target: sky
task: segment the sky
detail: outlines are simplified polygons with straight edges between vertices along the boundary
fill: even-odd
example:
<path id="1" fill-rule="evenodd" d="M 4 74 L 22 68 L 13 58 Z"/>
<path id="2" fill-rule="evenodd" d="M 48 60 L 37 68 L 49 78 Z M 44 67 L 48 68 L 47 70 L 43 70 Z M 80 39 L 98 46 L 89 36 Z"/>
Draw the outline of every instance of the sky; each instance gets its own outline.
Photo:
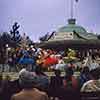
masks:
<path id="1" fill-rule="evenodd" d="M 19 30 L 20 34 L 23 34 L 24 32 L 34 41 L 38 41 L 40 37 L 44 35 L 48 32 L 56 31 L 59 28 L 67 25 L 67 21 L 69 17 L 70 19 L 70 4 L 71 0 L 0 0 L 0 32 L 9 32 L 14 22 L 18 22 L 20 26 Z M 74 16 L 77 20 L 77 24 L 82 26 L 89 32 L 93 32 L 99 34 L 100 32 L 100 0 L 78 0 L 77 4 L 75 1 L 76 0 L 73 0 L 74 4 L 73 9 L 74 7 Z"/>

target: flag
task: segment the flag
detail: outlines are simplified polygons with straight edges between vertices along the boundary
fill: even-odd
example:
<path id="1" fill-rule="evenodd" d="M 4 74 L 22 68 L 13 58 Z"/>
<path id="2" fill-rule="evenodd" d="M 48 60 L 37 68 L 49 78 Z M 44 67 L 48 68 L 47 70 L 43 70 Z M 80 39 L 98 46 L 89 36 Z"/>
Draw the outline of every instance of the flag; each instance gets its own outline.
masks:
<path id="1" fill-rule="evenodd" d="M 78 2 L 78 0 L 74 0 L 77 2 Z"/>

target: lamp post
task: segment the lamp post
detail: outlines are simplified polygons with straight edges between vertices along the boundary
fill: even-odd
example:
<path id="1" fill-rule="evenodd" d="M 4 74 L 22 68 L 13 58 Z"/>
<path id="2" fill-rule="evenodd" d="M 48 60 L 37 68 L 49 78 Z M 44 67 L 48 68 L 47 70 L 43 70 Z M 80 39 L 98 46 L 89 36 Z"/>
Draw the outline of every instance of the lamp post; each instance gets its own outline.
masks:
<path id="1" fill-rule="evenodd" d="M 6 62 L 4 63 L 8 64 L 8 47 L 9 47 L 7 43 L 6 46 Z"/>

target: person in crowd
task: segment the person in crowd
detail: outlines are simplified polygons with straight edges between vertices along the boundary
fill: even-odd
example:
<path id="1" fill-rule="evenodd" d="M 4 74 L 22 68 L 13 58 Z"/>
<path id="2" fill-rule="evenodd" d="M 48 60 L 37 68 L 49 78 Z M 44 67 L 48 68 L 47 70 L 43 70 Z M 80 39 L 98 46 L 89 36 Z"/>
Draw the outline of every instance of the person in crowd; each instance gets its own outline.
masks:
<path id="1" fill-rule="evenodd" d="M 0 97 L 2 96 L 1 91 L 2 93 L 2 84 L 3 76 L 4 75 L 0 74 Z M 1 100 L 1 98 L 0 99 Z"/>
<path id="2" fill-rule="evenodd" d="M 58 63 L 56 64 L 56 68 L 54 68 L 60 70 L 58 69 L 63 70 L 64 70 L 64 69 L 66 65 L 64 61 L 62 56 L 60 54 L 58 57 Z"/>
<path id="3" fill-rule="evenodd" d="M 90 71 L 90 77 L 91 79 L 83 84 L 82 89 L 81 87 L 81 92 L 93 92 L 100 91 L 100 79 L 99 81 L 100 75 L 100 68 L 97 68 Z"/>
<path id="4" fill-rule="evenodd" d="M 43 91 L 47 92 L 48 91 L 49 79 L 47 75 L 42 71 L 42 67 L 41 66 L 37 66 L 35 71 L 36 75 L 38 78 L 38 88 Z"/>
<path id="5" fill-rule="evenodd" d="M 1 89 L 2 79 L 3 81 L 3 76 L 4 75 L 0 74 L 0 87 Z"/>
<path id="6" fill-rule="evenodd" d="M 63 80 L 63 83 L 64 87 L 70 87 L 70 86 L 74 88 L 72 89 L 77 89 L 78 87 L 78 83 L 77 79 L 73 76 L 74 72 L 72 67 L 68 67 L 65 72 L 65 76 Z"/>
<path id="7" fill-rule="evenodd" d="M 4 79 L 2 80 L 1 87 L 1 95 L 2 93 L 1 97 L 2 99 L 0 100 L 10 100 L 11 94 L 11 89 L 10 84 L 11 86 L 11 80 L 10 82 L 11 78 L 9 75 L 6 75 Z"/>
<path id="8" fill-rule="evenodd" d="M 34 51 L 32 54 L 32 57 L 30 57 L 34 60 L 34 64 L 32 64 L 32 70 L 30 71 L 35 71 L 37 64 L 36 62 L 38 58 L 35 53 Z"/>
<path id="9" fill-rule="evenodd" d="M 88 66 L 88 57 L 84 57 L 81 62 L 81 66 L 80 66 L 82 69 L 86 66 Z"/>
<path id="10" fill-rule="evenodd" d="M 95 69 L 99 67 L 100 67 L 98 63 L 97 64 L 96 60 L 92 60 L 92 62 L 90 64 L 89 68 L 90 70 Z"/>
<path id="11" fill-rule="evenodd" d="M 80 100 L 80 97 L 78 87 L 78 83 L 77 79 L 73 76 L 73 69 L 70 67 L 67 68 L 65 74 L 66 72 L 65 76 L 63 80 L 63 86 L 60 91 L 59 95 L 59 99 L 62 100 L 68 100 L 66 99 L 73 100 Z"/>
<path id="12" fill-rule="evenodd" d="M 16 66 L 17 62 L 18 58 L 17 60 L 17 55 L 15 53 L 12 58 L 13 58 L 13 67 L 15 72 L 18 72 L 18 70 Z"/>
<path id="13" fill-rule="evenodd" d="M 71 67 L 74 72 L 76 68 L 76 65 L 72 62 L 74 61 L 70 61 L 68 65 L 68 67 Z"/>
<path id="14" fill-rule="evenodd" d="M 59 92 L 61 87 L 62 87 L 63 83 L 63 77 L 61 75 L 61 71 L 60 70 L 56 70 L 54 71 L 55 75 L 56 76 L 51 76 L 50 81 L 49 87 L 49 91 L 48 91 L 50 96 L 54 97 L 54 98 L 59 96 Z"/>
<path id="15" fill-rule="evenodd" d="M 37 77 L 32 73 L 28 71 L 25 70 L 23 71 L 19 74 L 19 82 L 20 84 L 23 88 L 23 90 L 18 93 L 13 95 L 11 98 L 11 100 L 48 100 L 48 97 L 46 93 L 44 92 L 42 92 L 35 88 L 37 83 Z"/>
<path id="16" fill-rule="evenodd" d="M 13 66 L 13 59 L 11 54 L 8 58 L 9 71 L 10 72 L 12 72 Z"/>
<path id="17" fill-rule="evenodd" d="M 89 67 L 87 66 L 85 66 L 82 70 L 79 77 L 80 87 L 85 83 L 85 82 L 90 80 Z"/>

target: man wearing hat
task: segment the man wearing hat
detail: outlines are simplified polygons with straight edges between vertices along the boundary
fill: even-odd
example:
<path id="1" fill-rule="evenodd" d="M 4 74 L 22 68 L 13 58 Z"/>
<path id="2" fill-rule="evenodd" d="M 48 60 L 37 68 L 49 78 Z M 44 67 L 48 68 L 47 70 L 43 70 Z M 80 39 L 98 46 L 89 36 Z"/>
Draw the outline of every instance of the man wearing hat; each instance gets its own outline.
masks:
<path id="1" fill-rule="evenodd" d="M 12 96 L 11 100 L 48 100 L 48 97 L 45 92 L 42 92 L 35 88 L 35 87 L 37 83 L 37 76 L 33 73 L 26 70 L 24 70 L 20 72 L 19 75 L 19 82 L 23 89 L 23 90 L 16 94 Z"/>

